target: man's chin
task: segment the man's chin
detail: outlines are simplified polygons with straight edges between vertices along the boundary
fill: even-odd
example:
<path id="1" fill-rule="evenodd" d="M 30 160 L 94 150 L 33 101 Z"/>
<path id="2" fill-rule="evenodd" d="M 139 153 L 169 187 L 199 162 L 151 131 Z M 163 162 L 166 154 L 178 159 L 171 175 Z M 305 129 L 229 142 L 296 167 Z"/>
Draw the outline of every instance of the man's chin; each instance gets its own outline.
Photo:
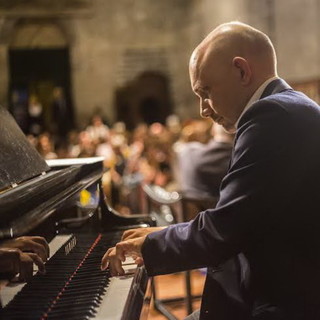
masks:
<path id="1" fill-rule="evenodd" d="M 214 123 L 215 123 L 223 127 L 223 128 L 227 133 L 234 134 L 236 132 L 236 128 L 234 124 L 232 124 L 225 122 L 225 121 L 222 117 L 217 119 L 214 119 L 211 117 Z"/>
<path id="2" fill-rule="evenodd" d="M 226 132 L 232 134 L 234 134 L 236 131 L 236 127 L 234 125 L 226 123 L 221 123 L 221 125 Z"/>

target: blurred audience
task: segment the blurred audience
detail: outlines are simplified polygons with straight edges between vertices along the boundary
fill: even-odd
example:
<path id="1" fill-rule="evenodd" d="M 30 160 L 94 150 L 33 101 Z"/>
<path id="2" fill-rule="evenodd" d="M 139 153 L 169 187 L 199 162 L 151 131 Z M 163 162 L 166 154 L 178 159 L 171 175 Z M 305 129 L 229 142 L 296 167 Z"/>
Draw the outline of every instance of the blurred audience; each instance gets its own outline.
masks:
<path id="1" fill-rule="evenodd" d="M 27 137 L 45 159 L 100 156 L 104 157 L 104 165 L 107 170 L 103 178 L 104 190 L 115 207 L 120 203 L 126 206 L 132 197 L 134 202 L 139 195 L 139 189 L 142 183 L 154 184 L 162 187 L 169 191 L 182 190 L 180 173 L 181 169 L 181 158 L 192 161 L 192 153 L 199 149 L 212 149 L 212 144 L 216 145 L 223 134 L 216 134 L 217 140 L 212 137 L 211 123 L 205 119 L 201 120 L 189 120 L 182 123 L 175 114 L 167 118 L 166 125 L 157 122 L 150 125 L 141 122 L 132 132 L 127 132 L 124 122 L 118 122 L 108 128 L 99 115 L 94 115 L 86 128 L 81 131 L 70 131 L 63 145 L 59 144 L 54 145 L 55 138 L 48 133 L 43 133 L 38 136 L 32 135 Z"/>
<path id="2" fill-rule="evenodd" d="M 34 95 L 30 95 L 29 100 L 28 106 L 29 124 L 29 132 L 33 135 L 37 136 L 43 132 L 43 109 L 42 105 L 37 96 L 38 95 L 32 94 Z"/>
<path id="3" fill-rule="evenodd" d="M 97 144 L 100 142 L 100 139 L 108 139 L 109 137 L 109 128 L 104 124 L 100 115 L 94 115 L 92 118 L 91 123 L 87 128 L 86 130 L 90 136 L 93 142 Z"/>
<path id="4" fill-rule="evenodd" d="M 47 133 L 44 133 L 40 135 L 37 141 L 37 148 L 39 152 L 43 157 L 43 158 L 47 160 L 50 159 L 54 159 L 58 158 L 57 154 L 55 153 L 54 146 L 51 136 Z"/>

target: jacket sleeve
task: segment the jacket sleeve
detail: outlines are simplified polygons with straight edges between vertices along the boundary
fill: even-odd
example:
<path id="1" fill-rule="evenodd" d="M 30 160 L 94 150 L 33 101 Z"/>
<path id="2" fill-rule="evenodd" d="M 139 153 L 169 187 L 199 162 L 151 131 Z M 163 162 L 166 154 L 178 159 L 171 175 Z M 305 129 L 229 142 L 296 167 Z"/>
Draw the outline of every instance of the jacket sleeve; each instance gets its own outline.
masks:
<path id="1" fill-rule="evenodd" d="M 216 208 L 200 212 L 194 220 L 188 223 L 173 225 L 161 231 L 148 236 L 142 248 L 142 254 L 148 274 L 153 275 L 169 273 L 201 267 L 215 267 L 238 253 L 247 251 L 272 224 L 273 219 L 271 214 L 275 201 L 278 207 L 282 206 L 281 190 L 284 186 L 280 183 L 283 170 L 287 170 L 283 160 L 290 151 L 287 142 L 290 137 L 290 123 L 287 112 L 278 104 L 260 101 L 250 108 L 242 118 L 238 129 L 230 168 L 221 185 L 219 201 Z"/>

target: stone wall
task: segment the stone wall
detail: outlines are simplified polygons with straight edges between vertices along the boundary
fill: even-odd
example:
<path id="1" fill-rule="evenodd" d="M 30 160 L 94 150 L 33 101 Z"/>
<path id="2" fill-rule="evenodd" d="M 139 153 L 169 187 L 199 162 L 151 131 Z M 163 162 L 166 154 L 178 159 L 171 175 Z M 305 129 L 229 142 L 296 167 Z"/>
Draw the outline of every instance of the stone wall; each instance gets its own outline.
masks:
<path id="1" fill-rule="evenodd" d="M 199 24 L 194 22 L 196 13 L 194 9 L 196 1 L 186 0 L 164 0 L 156 2 L 145 0 L 135 1 L 127 0 L 119 2 L 109 2 L 102 0 L 96 0 L 94 19 L 74 20 L 75 40 L 72 49 L 74 92 L 78 92 L 75 97 L 79 118 L 85 119 L 91 108 L 100 107 L 104 111 L 106 116 L 111 120 L 115 119 L 114 94 L 117 88 L 125 85 L 146 71 L 157 71 L 167 76 L 169 80 L 172 98 L 175 111 L 182 115 L 187 115 L 189 108 L 190 87 L 188 77 L 188 59 L 194 45 L 197 41 Z"/>
<path id="2" fill-rule="evenodd" d="M 288 1 L 266 0 L 258 1 L 248 0 L 248 12 L 250 17 L 249 21 L 256 27 L 266 32 L 270 37 L 274 43 L 278 58 L 278 63 L 279 75 L 291 82 L 296 82 L 307 81 L 311 79 L 319 79 L 320 75 L 320 25 L 319 18 L 320 0 L 292 0 Z"/>
<path id="3" fill-rule="evenodd" d="M 156 71 L 167 77 L 174 112 L 183 118 L 198 117 L 198 101 L 191 91 L 188 72 L 188 61 L 193 49 L 206 34 L 220 23 L 235 20 L 248 22 L 268 33 L 275 43 L 278 54 L 280 75 L 291 81 L 318 79 L 320 74 L 319 51 L 319 33 L 317 12 L 319 12 L 320 0 L 289 0 L 285 1 L 267 0 L 226 0 L 222 1 L 204 0 L 163 0 L 159 1 L 137 0 L 108 1 L 104 0 L 84 0 L 60 1 L 53 7 L 48 5 L 48 0 L 34 0 L 26 1 L 18 0 L 0 1 L 0 66 L 1 70 L 0 81 L 0 103 L 7 105 L 8 82 L 8 73 L 7 54 L 11 44 L 16 25 L 22 18 L 37 21 L 50 21 L 57 24 L 64 34 L 70 54 L 72 94 L 77 123 L 84 126 L 95 109 L 99 108 L 111 123 L 116 120 L 115 93 L 117 89 L 125 86 L 146 71 Z"/>

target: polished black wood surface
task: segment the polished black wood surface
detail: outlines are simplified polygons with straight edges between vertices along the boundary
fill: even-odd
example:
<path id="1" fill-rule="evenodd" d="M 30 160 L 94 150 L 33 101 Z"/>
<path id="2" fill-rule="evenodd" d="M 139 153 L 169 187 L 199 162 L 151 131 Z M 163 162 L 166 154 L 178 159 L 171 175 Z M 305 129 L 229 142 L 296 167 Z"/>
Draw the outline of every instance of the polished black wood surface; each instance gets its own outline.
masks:
<path id="1" fill-rule="evenodd" d="M 55 213 L 58 209 L 66 205 L 69 199 L 76 197 L 74 201 L 78 200 L 80 191 L 97 182 L 101 178 L 102 172 L 102 162 L 72 166 L 57 171 L 53 171 L 30 180 L 14 188 L 8 190 L 0 194 L 0 238 L 9 238 L 27 234 L 38 225 Z"/>
<path id="2" fill-rule="evenodd" d="M 0 109 L 0 191 L 29 179 L 49 170 L 50 168 L 43 159 L 29 142 L 9 112 L 1 106 Z"/>

